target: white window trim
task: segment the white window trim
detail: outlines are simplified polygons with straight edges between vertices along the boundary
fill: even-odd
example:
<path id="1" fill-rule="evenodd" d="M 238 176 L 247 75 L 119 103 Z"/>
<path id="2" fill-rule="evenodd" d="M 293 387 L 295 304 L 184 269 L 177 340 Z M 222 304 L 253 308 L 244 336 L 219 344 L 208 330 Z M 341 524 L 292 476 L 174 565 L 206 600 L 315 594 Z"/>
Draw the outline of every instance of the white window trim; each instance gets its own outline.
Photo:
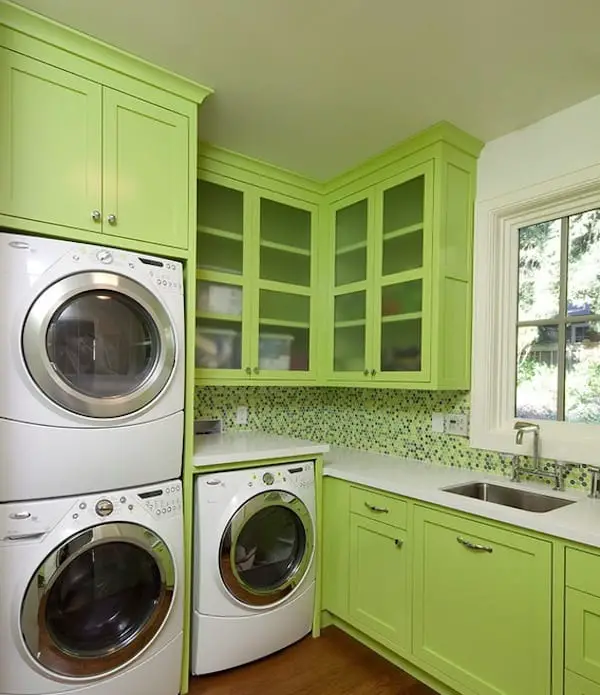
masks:
<path id="1" fill-rule="evenodd" d="M 514 424 L 517 420 L 514 416 L 518 257 L 518 228 L 543 220 L 554 219 L 600 206 L 600 165 L 592 167 L 478 204 L 476 214 L 474 257 L 473 323 L 473 366 L 472 375 L 470 445 L 476 448 L 528 455 L 532 453 L 532 437 L 524 437 L 523 445 L 516 445 Z M 540 453 L 541 457 L 586 464 L 600 464 L 600 425 L 540 421 Z"/>

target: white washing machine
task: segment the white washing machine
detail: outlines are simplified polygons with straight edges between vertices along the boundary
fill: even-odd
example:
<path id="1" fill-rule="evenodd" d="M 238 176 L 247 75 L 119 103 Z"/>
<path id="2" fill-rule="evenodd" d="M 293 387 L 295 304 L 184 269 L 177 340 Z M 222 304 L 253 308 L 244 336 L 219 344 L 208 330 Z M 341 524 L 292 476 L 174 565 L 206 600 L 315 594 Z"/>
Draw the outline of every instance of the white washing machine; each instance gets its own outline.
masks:
<path id="1" fill-rule="evenodd" d="M 137 253 L 0 231 L 0 502 L 78 494 L 163 481 L 180 476 L 182 459 L 184 387 L 184 312 L 182 264 Z"/>
<path id="2" fill-rule="evenodd" d="M 117 693 L 142 693 L 146 695 L 175 695 L 179 692 L 183 639 L 183 588 L 184 566 L 182 498 L 180 481 L 98 495 L 0 504 L 0 693 L 14 695 L 48 695 L 56 693 L 110 695 Z"/>
<path id="3" fill-rule="evenodd" d="M 310 461 L 196 476 L 195 486 L 195 518 L 193 588 L 193 614 L 191 668 L 194 674 L 205 674 L 233 667 L 266 656 L 300 639 L 311 631 L 314 607 L 315 581 L 315 497 L 314 461 Z"/>

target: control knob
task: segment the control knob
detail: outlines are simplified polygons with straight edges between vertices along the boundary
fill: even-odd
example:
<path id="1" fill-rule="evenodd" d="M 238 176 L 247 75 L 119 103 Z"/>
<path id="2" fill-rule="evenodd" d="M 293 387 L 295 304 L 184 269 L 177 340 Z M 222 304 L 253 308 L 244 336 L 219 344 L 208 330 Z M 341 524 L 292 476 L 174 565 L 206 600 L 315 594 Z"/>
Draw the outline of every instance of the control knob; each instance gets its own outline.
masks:
<path id="1" fill-rule="evenodd" d="M 95 512 L 96 510 L 97 515 L 102 517 L 109 516 L 113 512 L 114 508 L 113 504 L 110 500 L 106 499 L 102 499 L 97 502 L 95 508 Z"/>

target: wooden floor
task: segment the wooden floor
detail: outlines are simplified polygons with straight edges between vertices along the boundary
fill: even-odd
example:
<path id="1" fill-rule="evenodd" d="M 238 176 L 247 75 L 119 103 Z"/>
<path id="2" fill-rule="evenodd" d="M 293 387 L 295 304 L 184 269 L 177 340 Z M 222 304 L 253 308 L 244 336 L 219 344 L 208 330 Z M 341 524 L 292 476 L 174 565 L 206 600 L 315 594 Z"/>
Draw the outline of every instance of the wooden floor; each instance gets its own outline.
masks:
<path id="1" fill-rule="evenodd" d="M 320 693 L 324 695 L 437 695 L 434 691 L 414 679 L 336 628 L 330 627 L 323 631 L 319 639 L 306 638 L 288 648 L 254 663 L 214 675 L 192 678 L 190 682 L 190 695 L 315 695 Z"/>

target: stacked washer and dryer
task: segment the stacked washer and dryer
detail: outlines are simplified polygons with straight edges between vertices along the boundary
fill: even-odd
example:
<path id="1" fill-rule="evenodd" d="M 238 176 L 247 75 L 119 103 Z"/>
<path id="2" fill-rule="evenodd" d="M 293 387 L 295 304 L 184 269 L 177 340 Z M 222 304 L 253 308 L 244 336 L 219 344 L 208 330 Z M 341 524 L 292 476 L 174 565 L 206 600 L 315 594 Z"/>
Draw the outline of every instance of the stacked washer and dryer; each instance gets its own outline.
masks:
<path id="1" fill-rule="evenodd" d="M 49 695 L 55 693 L 174 695 L 179 692 L 183 630 L 183 535 L 181 482 L 184 391 L 184 316 L 182 266 L 169 260 L 95 246 L 0 232 L 0 626 L 0 695 Z"/>

